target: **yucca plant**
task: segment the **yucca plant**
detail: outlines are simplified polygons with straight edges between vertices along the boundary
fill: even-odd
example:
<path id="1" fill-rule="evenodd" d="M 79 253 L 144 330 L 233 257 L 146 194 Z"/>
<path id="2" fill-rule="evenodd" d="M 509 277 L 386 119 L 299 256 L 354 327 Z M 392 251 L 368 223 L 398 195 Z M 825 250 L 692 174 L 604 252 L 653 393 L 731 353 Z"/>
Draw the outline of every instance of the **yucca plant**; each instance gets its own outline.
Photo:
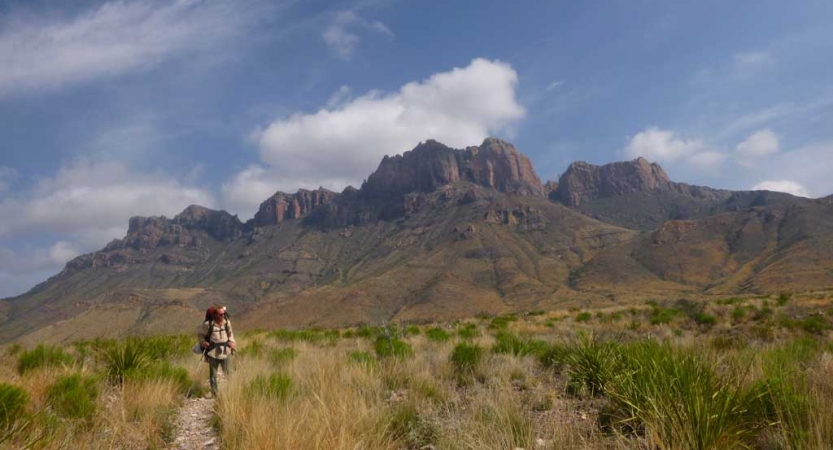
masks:
<path id="1" fill-rule="evenodd" d="M 603 395 L 609 382 L 621 372 L 622 347 L 618 342 L 601 339 L 598 335 L 581 333 L 577 338 L 568 348 L 563 356 L 564 362 L 567 367 L 568 383 L 568 391 L 576 395 L 598 396 Z"/>
<path id="2" fill-rule="evenodd" d="M 147 346 L 137 341 L 132 340 L 129 340 L 112 345 L 99 347 L 99 357 L 103 364 L 108 378 L 112 382 L 119 384 L 123 383 L 128 372 L 140 370 L 146 367 L 153 361 Z"/>

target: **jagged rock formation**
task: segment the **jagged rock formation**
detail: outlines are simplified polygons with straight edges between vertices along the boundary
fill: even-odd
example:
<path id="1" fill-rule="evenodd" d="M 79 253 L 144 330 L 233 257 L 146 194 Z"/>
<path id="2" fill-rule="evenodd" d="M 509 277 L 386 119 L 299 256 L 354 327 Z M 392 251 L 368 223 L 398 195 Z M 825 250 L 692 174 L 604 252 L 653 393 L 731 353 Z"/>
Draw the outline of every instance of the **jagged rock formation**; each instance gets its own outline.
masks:
<path id="1" fill-rule="evenodd" d="M 316 208 L 322 205 L 326 205 L 331 203 L 338 197 L 337 193 L 321 188 L 311 191 L 302 189 L 293 194 L 287 194 L 282 192 L 278 192 L 261 204 L 252 222 L 253 226 L 260 227 L 279 224 L 288 219 L 298 219 L 304 217 Z"/>
<path id="2" fill-rule="evenodd" d="M 479 146 L 456 150 L 430 140 L 399 156 L 386 157 L 359 190 L 349 187 L 339 194 L 323 189 L 288 194 L 279 192 L 263 202 L 254 218 L 243 225 L 234 215 L 193 205 L 174 217 L 131 217 L 125 238 L 111 241 L 104 249 L 70 260 L 64 271 L 21 296 L 0 302 L 5 317 L 0 338 L 7 339 L 25 335 L 32 340 L 68 340 L 128 333 L 177 332 L 210 303 L 223 303 L 235 311 L 235 323 L 242 328 L 313 325 L 327 326 L 395 320 L 457 319 L 480 313 L 534 310 L 613 298 L 629 292 L 635 298 L 793 289 L 823 289 L 833 286 L 833 197 L 810 200 L 772 192 L 733 192 L 671 182 L 660 167 L 641 159 L 601 166 L 575 162 L 558 181 L 541 184 L 528 159 L 507 142 L 489 138 Z"/>

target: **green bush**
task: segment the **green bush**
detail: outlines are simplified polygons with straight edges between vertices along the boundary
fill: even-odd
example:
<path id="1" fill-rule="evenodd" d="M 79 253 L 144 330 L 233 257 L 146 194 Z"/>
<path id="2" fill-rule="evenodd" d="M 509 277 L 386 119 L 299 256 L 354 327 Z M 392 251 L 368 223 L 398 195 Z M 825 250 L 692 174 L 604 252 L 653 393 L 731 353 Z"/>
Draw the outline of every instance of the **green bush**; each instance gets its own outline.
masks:
<path id="1" fill-rule="evenodd" d="M 508 328 L 508 324 L 512 322 L 517 321 L 517 317 L 512 314 L 508 315 L 498 316 L 492 319 L 488 327 L 489 329 L 496 330 L 503 330 Z"/>
<path id="2" fill-rule="evenodd" d="M 376 355 L 380 358 L 397 358 L 402 359 L 410 356 L 413 354 L 413 350 L 409 344 L 396 337 L 392 337 L 378 336 L 375 342 L 374 347 Z"/>
<path id="3" fill-rule="evenodd" d="M 476 323 L 467 323 L 462 326 L 458 328 L 457 333 L 458 337 L 462 339 L 473 339 L 480 336 L 480 329 Z"/>
<path id="4" fill-rule="evenodd" d="M 130 369 L 125 372 L 124 379 L 137 381 L 152 380 L 167 380 L 173 382 L 181 393 L 194 396 L 201 392 L 201 385 L 190 377 L 188 370 L 183 367 L 174 366 L 166 361 L 162 361 L 149 364 L 145 366 Z"/>
<path id="5" fill-rule="evenodd" d="M 798 323 L 799 327 L 806 332 L 816 335 L 820 335 L 831 328 L 830 322 L 824 317 L 819 315 L 813 315 L 804 319 Z"/>
<path id="6" fill-rule="evenodd" d="M 592 317 L 591 313 L 587 312 L 581 312 L 576 316 L 575 321 L 578 322 L 588 322 Z"/>
<path id="7" fill-rule="evenodd" d="M 280 367 L 293 360 L 297 357 L 299 353 L 296 349 L 290 347 L 288 348 L 277 349 L 270 352 L 269 357 L 269 361 L 273 366 Z"/>
<path id="8" fill-rule="evenodd" d="M 25 351 L 20 354 L 17 361 L 17 372 L 21 375 L 32 370 L 43 367 L 50 367 L 69 366 L 74 362 L 74 358 L 59 347 L 40 344 L 34 349 L 29 351 Z"/>
<path id="9" fill-rule="evenodd" d="M 538 362 L 544 367 L 559 372 L 562 370 L 567 361 L 569 349 L 563 345 L 559 344 L 551 344 L 537 354 Z"/>
<path id="10" fill-rule="evenodd" d="M 412 448 L 416 449 L 432 447 L 439 441 L 440 433 L 439 427 L 421 416 L 414 404 L 409 402 L 395 407 L 387 416 L 387 423 L 385 427 L 385 434 L 390 440 L 401 443 L 407 448 Z"/>
<path id="11" fill-rule="evenodd" d="M 667 324 L 671 322 L 671 320 L 679 314 L 679 310 L 672 308 L 666 308 L 659 306 L 653 306 L 650 313 L 649 320 L 652 325 L 658 325 Z"/>
<path id="12" fill-rule="evenodd" d="M 128 372 L 140 371 L 150 365 L 154 360 L 151 355 L 150 348 L 141 341 L 130 339 L 110 345 L 99 346 L 98 355 L 103 365 L 109 381 L 119 384 L 123 383 Z"/>
<path id="13" fill-rule="evenodd" d="M 259 376 L 253 379 L 246 388 L 249 395 L 256 397 L 266 397 L 277 400 L 282 401 L 288 398 L 291 393 L 293 385 L 292 379 L 285 374 L 275 373 L 267 377 L 263 376 Z"/>
<path id="14" fill-rule="evenodd" d="M 740 306 L 734 308 L 731 314 L 733 324 L 734 323 L 738 323 L 742 321 L 745 317 L 747 312 L 747 308 Z"/>
<path id="15" fill-rule="evenodd" d="M 7 430 L 14 427 L 17 422 L 23 418 L 28 400 L 28 394 L 20 388 L 10 384 L 4 383 L 0 383 L 0 429 Z"/>
<path id="16" fill-rule="evenodd" d="M 431 341 L 436 342 L 445 342 L 451 339 L 451 335 L 447 331 L 438 327 L 434 327 L 429 329 L 425 333 L 426 337 Z"/>
<path id="17" fill-rule="evenodd" d="M 699 325 L 702 325 L 708 327 L 712 327 L 717 323 L 717 319 L 714 315 L 708 314 L 704 312 L 698 312 L 693 316 L 693 320 Z"/>
<path id="18" fill-rule="evenodd" d="M 622 353 L 620 344 L 612 341 L 603 341 L 596 335 L 580 334 L 567 350 L 565 358 L 567 367 L 568 383 L 567 387 L 569 392 L 575 395 L 599 396 L 604 394 L 607 386 L 614 378 L 620 370 Z"/>
<path id="19" fill-rule="evenodd" d="M 96 411 L 96 400 L 98 396 L 98 387 L 95 378 L 81 376 L 80 374 L 73 374 L 59 379 L 48 389 L 47 394 L 48 402 L 56 413 L 61 416 L 67 418 L 84 420 L 88 422 L 91 421 Z"/>
<path id="20" fill-rule="evenodd" d="M 365 351 L 360 351 L 357 350 L 348 352 L 348 356 L 351 362 L 356 363 L 361 365 L 370 366 L 374 365 L 376 361 L 373 356 L 369 353 Z"/>
<path id="21" fill-rule="evenodd" d="M 500 331 L 495 337 L 496 342 L 492 349 L 494 353 L 501 354 L 510 354 L 521 357 L 533 354 L 537 354 L 546 350 L 547 346 L 546 342 L 542 341 L 522 338 L 512 333 L 505 331 Z"/>
<path id="22" fill-rule="evenodd" d="M 642 431 L 654 437 L 659 448 L 700 449 L 745 448 L 746 440 L 751 437 L 757 426 L 756 418 L 750 413 L 759 396 L 759 391 L 744 388 L 743 374 L 730 369 L 719 375 L 710 363 L 691 351 L 673 349 L 669 346 L 649 341 L 627 346 L 624 351 L 619 373 L 607 386 L 606 392 L 611 400 L 614 413 L 611 422 L 621 424 L 626 430 Z"/>
<path id="23" fill-rule="evenodd" d="M 480 363 L 483 356 L 483 350 L 479 345 L 462 342 L 457 344 L 451 354 L 450 359 L 456 370 L 461 373 L 472 373 Z"/>
<path id="24" fill-rule="evenodd" d="M 416 336 L 421 334 L 421 330 L 418 326 L 414 325 L 410 325 L 405 328 L 405 334 L 408 336 Z"/>

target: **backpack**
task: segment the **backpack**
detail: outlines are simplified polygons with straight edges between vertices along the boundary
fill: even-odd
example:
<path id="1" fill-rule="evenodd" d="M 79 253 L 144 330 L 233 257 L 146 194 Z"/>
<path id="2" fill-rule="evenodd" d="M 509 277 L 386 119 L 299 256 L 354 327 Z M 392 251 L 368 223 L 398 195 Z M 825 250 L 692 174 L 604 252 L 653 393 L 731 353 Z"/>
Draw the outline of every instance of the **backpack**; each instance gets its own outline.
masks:
<path id="1" fill-rule="evenodd" d="M 199 341 L 192 349 L 193 353 L 206 355 L 214 346 L 212 345 L 210 340 L 214 324 L 214 315 L 218 308 L 211 306 L 206 310 L 204 322 L 208 322 L 208 331 L 205 337 L 205 341 L 210 343 L 209 348 L 203 349 Z M 228 337 L 229 331 L 228 313 L 226 312 L 225 332 Z M 225 310 L 225 306 L 221 308 Z"/>

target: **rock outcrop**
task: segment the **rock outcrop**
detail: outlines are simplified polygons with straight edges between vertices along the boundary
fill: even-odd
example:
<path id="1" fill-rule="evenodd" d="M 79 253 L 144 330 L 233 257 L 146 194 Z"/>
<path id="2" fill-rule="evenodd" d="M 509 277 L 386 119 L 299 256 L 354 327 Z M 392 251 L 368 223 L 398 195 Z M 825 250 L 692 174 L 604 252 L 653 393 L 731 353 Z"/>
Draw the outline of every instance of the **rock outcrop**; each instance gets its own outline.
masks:
<path id="1" fill-rule="evenodd" d="M 731 192 L 670 181 L 666 173 L 658 164 L 648 162 L 645 158 L 640 157 L 632 161 L 612 163 L 601 166 L 580 162 L 574 162 L 560 178 L 553 197 L 567 206 L 574 207 L 602 198 L 608 198 L 635 193 L 653 191 L 677 193 L 699 199 L 716 200 L 724 200 L 730 196 Z"/>
<path id="2" fill-rule="evenodd" d="M 461 150 L 452 149 L 432 139 L 420 144 L 412 150 L 393 157 L 385 156 L 376 171 L 367 178 L 360 191 L 363 197 L 376 199 L 395 198 L 411 192 L 431 192 L 445 185 L 461 181 L 468 181 L 503 192 L 508 192 L 526 195 L 545 196 L 544 188 L 535 172 L 529 159 L 510 144 L 496 138 L 488 138 L 479 146 L 474 146 Z"/>
<path id="3" fill-rule="evenodd" d="M 280 224 L 287 219 L 300 219 L 307 215 L 316 208 L 322 205 L 326 205 L 331 203 L 338 197 L 337 193 L 321 188 L 312 191 L 302 189 L 293 194 L 278 192 L 261 204 L 258 211 L 255 215 L 252 224 L 257 227 Z"/>

